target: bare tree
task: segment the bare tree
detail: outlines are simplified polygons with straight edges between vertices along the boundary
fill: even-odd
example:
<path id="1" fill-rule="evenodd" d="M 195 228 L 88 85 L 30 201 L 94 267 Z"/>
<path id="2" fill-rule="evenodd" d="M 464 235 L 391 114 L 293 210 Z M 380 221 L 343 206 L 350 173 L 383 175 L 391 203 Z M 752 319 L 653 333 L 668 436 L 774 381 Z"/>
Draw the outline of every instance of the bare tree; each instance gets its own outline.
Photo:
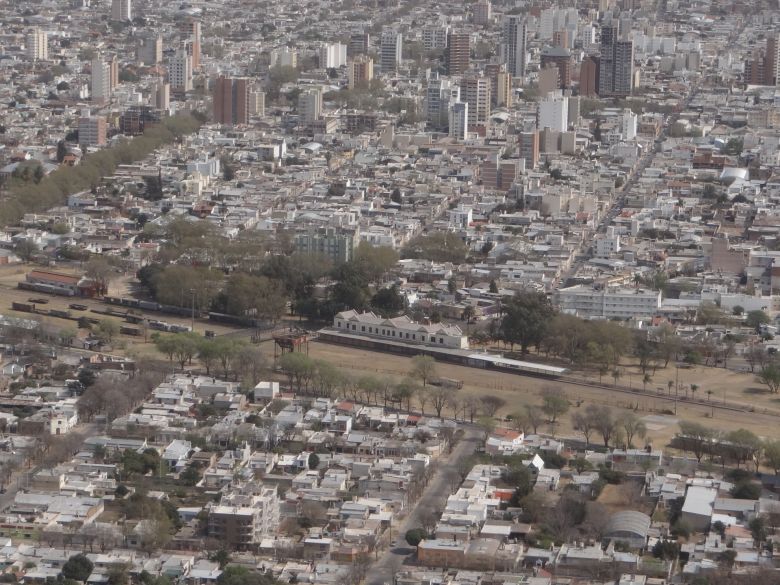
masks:
<path id="1" fill-rule="evenodd" d="M 451 399 L 453 391 L 450 389 L 440 387 L 435 389 L 429 393 L 431 404 L 435 411 L 438 418 L 440 418 L 444 409 L 448 404 Z"/>
<path id="2" fill-rule="evenodd" d="M 487 395 L 480 398 L 482 409 L 486 416 L 493 417 L 500 409 L 506 405 L 506 401 L 499 397 L 492 395 Z"/>
<path id="3" fill-rule="evenodd" d="M 544 415 L 539 407 L 532 405 L 526 405 L 526 412 L 528 423 L 533 429 L 533 433 L 536 434 L 538 433 L 538 427 L 544 423 Z"/>

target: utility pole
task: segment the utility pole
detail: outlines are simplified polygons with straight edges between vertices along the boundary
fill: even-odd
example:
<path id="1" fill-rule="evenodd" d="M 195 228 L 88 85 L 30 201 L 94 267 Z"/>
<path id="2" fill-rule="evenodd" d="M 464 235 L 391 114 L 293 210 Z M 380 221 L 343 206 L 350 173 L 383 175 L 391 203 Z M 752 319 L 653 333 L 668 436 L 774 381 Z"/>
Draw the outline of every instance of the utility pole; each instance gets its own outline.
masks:
<path id="1" fill-rule="evenodd" d="M 192 296 L 191 315 L 191 331 L 194 332 L 195 330 L 195 298 L 196 292 L 194 288 L 193 287 L 190 291 Z"/>

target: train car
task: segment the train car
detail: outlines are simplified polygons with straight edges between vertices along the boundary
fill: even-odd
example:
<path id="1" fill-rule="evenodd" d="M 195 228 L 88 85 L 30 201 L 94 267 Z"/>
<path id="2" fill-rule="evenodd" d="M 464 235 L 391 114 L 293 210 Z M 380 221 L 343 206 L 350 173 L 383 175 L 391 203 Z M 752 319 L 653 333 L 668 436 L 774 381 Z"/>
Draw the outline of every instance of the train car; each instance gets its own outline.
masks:
<path id="1" fill-rule="evenodd" d="M 122 325 L 120 328 L 120 334 L 128 335 L 133 336 L 142 336 L 142 332 L 141 328 Z"/>
<path id="2" fill-rule="evenodd" d="M 71 311 L 54 309 L 50 309 L 48 312 L 49 316 L 67 319 L 71 319 Z"/>
<path id="3" fill-rule="evenodd" d="M 75 303 L 71 303 L 69 306 L 70 309 L 81 311 L 84 311 L 88 309 L 87 305 Z"/>
<path id="4" fill-rule="evenodd" d="M 35 308 L 33 304 L 16 302 L 12 302 L 11 309 L 22 312 L 35 312 Z"/>
<path id="5" fill-rule="evenodd" d="M 159 303 L 152 301 L 138 300 L 134 300 L 136 304 L 135 307 L 145 310 L 156 311 L 160 311 L 161 306 Z"/>

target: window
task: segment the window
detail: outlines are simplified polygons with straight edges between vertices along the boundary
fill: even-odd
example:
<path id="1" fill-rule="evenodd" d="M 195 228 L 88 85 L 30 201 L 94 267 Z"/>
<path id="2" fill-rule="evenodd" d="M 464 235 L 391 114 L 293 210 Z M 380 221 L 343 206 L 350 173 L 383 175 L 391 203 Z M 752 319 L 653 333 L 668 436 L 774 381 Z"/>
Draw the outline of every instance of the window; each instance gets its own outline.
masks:
<path id="1" fill-rule="evenodd" d="M 439 340 L 440 344 L 443 344 L 444 342 L 444 338 L 440 338 Z"/>
<path id="2" fill-rule="evenodd" d="M 367 331 L 366 330 L 365 326 L 361 326 L 361 331 L 363 332 Z"/>
<path id="3" fill-rule="evenodd" d="M 421 338 L 422 341 L 425 341 L 425 335 L 422 335 Z"/>

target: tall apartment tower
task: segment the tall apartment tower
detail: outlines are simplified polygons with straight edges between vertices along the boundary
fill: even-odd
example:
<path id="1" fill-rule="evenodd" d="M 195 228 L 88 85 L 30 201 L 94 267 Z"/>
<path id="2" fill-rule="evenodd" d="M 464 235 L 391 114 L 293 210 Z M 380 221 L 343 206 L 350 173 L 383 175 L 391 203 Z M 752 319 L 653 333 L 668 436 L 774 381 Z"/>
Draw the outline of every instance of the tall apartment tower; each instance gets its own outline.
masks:
<path id="1" fill-rule="evenodd" d="M 179 50 L 170 60 L 169 67 L 169 80 L 172 92 L 183 93 L 192 90 L 193 86 L 192 79 L 192 57 L 183 50 Z"/>
<path id="2" fill-rule="evenodd" d="M 249 81 L 244 78 L 230 78 L 221 76 L 216 80 L 213 97 L 213 115 L 216 123 L 226 125 L 248 124 L 249 114 Z"/>
<path id="3" fill-rule="evenodd" d="M 370 46 L 370 35 L 366 32 L 361 32 L 359 33 L 353 33 L 350 37 L 348 48 L 348 53 L 350 56 L 354 56 L 367 53 Z"/>
<path id="4" fill-rule="evenodd" d="M 83 146 L 102 146 L 106 144 L 107 140 L 107 124 L 105 116 L 92 116 L 87 108 L 82 113 L 79 119 L 78 129 L 79 133 L 79 144 Z"/>
<path id="5" fill-rule="evenodd" d="M 481 134 L 486 130 L 491 111 L 490 81 L 487 77 L 479 75 L 471 75 L 463 78 L 461 84 L 461 99 L 468 104 L 468 109 L 469 131 L 477 132 Z M 481 133 L 480 128 L 484 131 Z"/>
<path id="6" fill-rule="evenodd" d="M 765 82 L 766 85 L 772 85 L 776 86 L 780 85 L 780 39 L 777 32 L 767 36 L 766 47 Z"/>
<path id="7" fill-rule="evenodd" d="M 428 123 L 433 129 L 442 130 L 446 129 L 449 121 L 449 108 L 450 104 L 460 101 L 460 90 L 459 86 L 455 85 L 448 79 L 444 79 L 435 77 L 430 80 L 426 89 L 426 95 L 424 104 L 425 108 L 426 119 Z"/>
<path id="8" fill-rule="evenodd" d="M 598 87 L 598 96 L 623 96 L 630 95 L 633 89 L 634 69 L 634 47 L 632 39 L 619 39 L 619 25 L 613 22 L 602 27 L 600 47 L 601 53 L 599 64 Z"/>
<path id="9" fill-rule="evenodd" d="M 386 29 L 382 31 L 380 47 L 380 66 L 382 74 L 387 74 L 396 72 L 402 59 L 402 46 L 403 42 L 401 33 L 396 30 L 390 29 Z"/>
<path id="10" fill-rule="evenodd" d="M 538 164 L 540 152 L 539 133 L 537 130 L 526 132 L 522 132 L 518 134 L 518 144 L 519 158 L 525 159 L 525 168 L 528 170 L 534 170 Z"/>
<path id="11" fill-rule="evenodd" d="M 473 20 L 476 25 L 483 26 L 490 24 L 492 17 L 492 6 L 490 0 L 479 0 L 473 10 Z"/>
<path id="12" fill-rule="evenodd" d="M 508 72 L 506 63 L 490 63 L 485 66 L 485 74 L 490 79 L 491 91 L 491 105 L 495 107 L 511 107 L 513 102 L 512 87 L 512 77 Z"/>
<path id="13" fill-rule="evenodd" d="M 527 31 L 527 25 L 525 19 L 518 15 L 511 15 L 506 17 L 503 24 L 503 41 L 501 45 L 501 54 L 503 61 L 507 64 L 509 72 L 513 77 L 525 78 L 526 73 Z"/>
<path id="14" fill-rule="evenodd" d="M 36 27 L 27 32 L 25 43 L 26 59 L 33 61 L 44 61 L 48 60 L 48 40 L 47 33 Z"/>
<path id="15" fill-rule="evenodd" d="M 139 38 L 136 48 L 136 59 L 140 65 L 153 66 L 159 64 L 162 60 L 162 36 L 158 34 L 148 34 Z"/>
<path id="16" fill-rule="evenodd" d="M 358 86 L 368 86 L 374 76 L 373 67 L 373 59 L 365 55 L 360 55 L 350 61 L 347 68 L 348 88 L 353 89 Z"/>
<path id="17" fill-rule="evenodd" d="M 599 58 L 595 56 L 586 56 L 581 63 L 579 94 L 583 96 L 590 97 L 597 95 L 598 91 L 598 84 L 600 64 Z"/>
<path id="18" fill-rule="evenodd" d="M 300 120 L 306 124 L 310 124 L 319 120 L 322 116 L 322 94 L 319 89 L 310 89 L 300 93 L 298 97 L 297 107 Z"/>
<path id="19" fill-rule="evenodd" d="M 97 103 L 105 103 L 111 98 L 111 67 L 109 63 L 105 61 L 98 55 L 92 60 L 91 69 L 91 101 Z"/>
<path id="20" fill-rule="evenodd" d="M 150 99 L 150 103 L 155 109 L 164 111 L 169 109 L 170 105 L 170 84 L 161 79 L 160 78 L 152 88 Z"/>
<path id="21" fill-rule="evenodd" d="M 111 5 L 111 21 L 128 22 L 132 21 L 132 0 L 112 0 Z"/>
<path id="22" fill-rule="evenodd" d="M 199 20 L 194 18 L 188 18 L 182 25 L 180 29 L 183 37 L 185 50 L 192 60 L 192 69 L 195 70 L 200 67 L 201 55 L 201 24 Z"/>
<path id="23" fill-rule="evenodd" d="M 258 116 L 262 117 L 265 116 L 265 94 L 266 93 L 254 87 L 249 93 L 249 112 L 250 116 Z"/>
<path id="24" fill-rule="evenodd" d="M 449 106 L 448 119 L 448 135 L 456 140 L 463 141 L 468 140 L 469 136 L 468 127 L 468 103 L 457 101 Z"/>
<path id="25" fill-rule="evenodd" d="M 549 65 L 554 65 L 558 70 L 558 89 L 565 89 L 571 87 L 572 77 L 572 58 L 571 53 L 568 49 L 560 47 L 547 47 L 542 51 L 541 58 L 541 68 L 543 69 Z"/>
<path id="26" fill-rule="evenodd" d="M 461 75 L 468 70 L 470 63 L 470 34 L 465 32 L 450 32 L 447 38 L 447 44 L 445 56 L 446 58 L 446 66 L 448 75 Z"/>
<path id="27" fill-rule="evenodd" d="M 107 62 L 109 69 L 109 87 L 111 94 L 119 84 L 119 68 L 117 56 L 114 53 Z"/>
<path id="28" fill-rule="evenodd" d="M 347 46 L 340 43 L 325 43 L 320 47 L 319 54 L 319 68 L 339 68 L 347 64 Z"/>

